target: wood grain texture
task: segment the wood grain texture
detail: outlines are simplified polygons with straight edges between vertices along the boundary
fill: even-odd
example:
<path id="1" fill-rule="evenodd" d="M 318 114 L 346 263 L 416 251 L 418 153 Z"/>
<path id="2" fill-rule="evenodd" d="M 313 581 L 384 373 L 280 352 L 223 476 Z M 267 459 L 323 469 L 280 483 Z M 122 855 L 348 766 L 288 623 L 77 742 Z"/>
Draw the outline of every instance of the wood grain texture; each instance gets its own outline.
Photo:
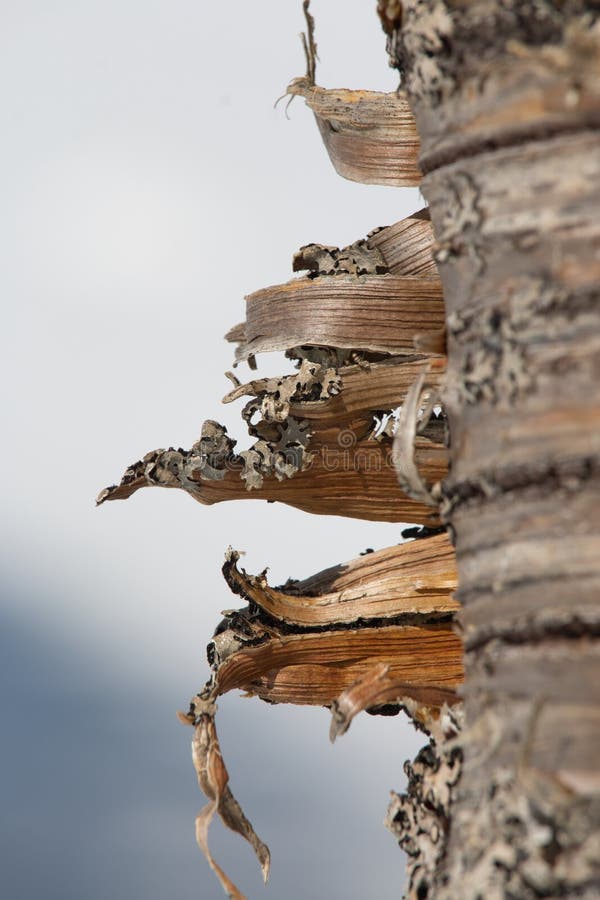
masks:
<path id="1" fill-rule="evenodd" d="M 294 625 L 313 626 L 345 624 L 372 619 L 413 619 L 427 615 L 431 620 L 451 615 L 459 608 L 451 593 L 456 587 L 455 554 L 447 535 L 442 534 L 425 540 L 414 541 L 370 553 L 342 565 L 335 566 L 309 578 L 276 588 L 270 587 L 264 575 L 252 576 L 237 567 L 238 553 L 230 554 L 224 568 L 225 577 L 232 590 L 250 600 L 269 615 Z"/>
<path id="2" fill-rule="evenodd" d="M 415 333 L 436 333 L 444 328 L 444 313 L 441 283 L 437 277 L 417 277 L 390 275 L 357 277 L 342 276 L 322 277 L 316 279 L 302 278 L 263 289 L 247 296 L 244 338 L 236 351 L 236 358 L 242 361 L 259 352 L 269 352 L 302 345 L 329 346 L 391 353 L 413 353 Z M 239 332 L 227 336 L 229 340 L 239 338 Z"/>
<path id="3" fill-rule="evenodd" d="M 422 177 L 418 164 L 419 141 L 411 108 L 403 91 L 391 94 L 357 90 L 325 89 L 310 83 L 306 78 L 298 78 L 289 85 L 287 93 L 292 96 L 302 96 L 313 112 L 325 146 L 336 171 L 345 178 L 367 184 L 394 186 L 418 186 Z"/>

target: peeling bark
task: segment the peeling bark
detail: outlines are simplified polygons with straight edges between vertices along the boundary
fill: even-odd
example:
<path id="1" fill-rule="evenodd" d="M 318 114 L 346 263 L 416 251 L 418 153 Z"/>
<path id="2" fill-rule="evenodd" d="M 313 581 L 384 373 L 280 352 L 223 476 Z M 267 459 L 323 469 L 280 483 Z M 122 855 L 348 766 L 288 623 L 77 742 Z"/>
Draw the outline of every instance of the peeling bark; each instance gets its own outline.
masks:
<path id="1" fill-rule="evenodd" d="M 280 588 L 270 588 L 264 575 L 250 576 L 236 566 L 240 555 L 229 549 L 222 572 L 230 589 L 248 603 L 247 607 L 227 612 L 217 629 L 207 652 L 213 675 L 204 691 L 215 697 L 237 687 L 271 702 L 304 703 L 329 706 L 344 690 L 373 669 L 374 664 L 384 662 L 391 677 L 404 683 L 409 698 L 412 688 L 446 688 L 453 692 L 462 679 L 462 641 L 455 631 L 454 620 L 457 605 L 452 596 L 456 581 L 453 553 L 445 534 L 367 554 L 346 564 L 329 569 L 301 581 L 290 580 Z"/>
<path id="2" fill-rule="evenodd" d="M 251 576 L 236 566 L 240 555 L 234 550 L 228 551 L 223 573 L 231 590 L 249 600 L 266 614 L 278 618 L 293 626 L 342 626 L 373 619 L 399 621 L 400 616 L 406 624 L 422 621 L 424 615 L 430 621 L 446 619 L 459 607 L 451 593 L 456 587 L 455 554 L 447 536 L 443 534 L 424 541 L 414 541 L 367 554 L 346 564 L 333 567 L 302 581 L 291 580 L 279 588 L 270 588 L 265 575 Z"/>
<path id="3" fill-rule="evenodd" d="M 418 726 L 429 733 L 433 721 L 442 715 L 445 707 L 460 703 L 457 693 L 451 688 L 439 686 L 419 686 L 395 679 L 389 673 L 389 664 L 377 664 L 363 679 L 356 682 L 344 691 L 331 705 L 332 713 L 330 736 L 332 743 L 339 736 L 346 732 L 355 716 L 362 711 L 377 711 L 395 704 L 405 709 Z"/>
<path id="4" fill-rule="evenodd" d="M 270 853 L 268 848 L 258 837 L 229 788 L 229 776 L 221 753 L 215 725 L 216 706 L 213 701 L 197 697 L 191 714 L 178 713 L 180 720 L 185 724 L 193 725 L 192 756 L 200 788 L 209 801 L 196 818 L 196 840 L 224 890 L 232 900 L 245 900 L 244 896 L 214 859 L 208 847 L 208 830 L 214 815 L 218 814 L 222 821 L 228 828 L 242 836 L 252 847 L 261 867 L 264 881 L 268 880 L 270 869 Z"/>
<path id="5" fill-rule="evenodd" d="M 456 621 L 454 549 L 440 525 L 437 506 L 423 486 L 438 486 L 448 471 L 444 412 L 432 413 L 446 372 L 443 302 L 433 254 L 433 233 L 427 210 L 392 225 L 378 229 L 346 248 L 305 245 L 293 258 L 293 269 L 308 275 L 248 296 L 246 321 L 229 332 L 228 339 L 240 345 L 236 357 L 255 367 L 254 354 L 277 348 L 297 364 L 292 374 L 241 382 L 232 372 L 227 373 L 234 386 L 224 398 L 226 404 L 246 398 L 241 415 L 253 444 L 241 450 L 220 423 L 206 420 L 199 440 L 188 450 L 171 448 L 152 451 L 127 469 L 120 483 L 102 491 L 97 502 L 127 498 L 144 486 L 177 487 L 204 504 L 249 497 L 283 502 L 314 513 L 351 516 L 367 520 L 420 523 L 416 541 L 379 551 L 279 588 L 269 587 L 265 574 L 253 577 L 237 567 L 239 554 L 229 551 L 223 571 L 230 588 L 249 605 L 226 613 L 207 649 L 212 676 L 181 719 L 194 727 L 193 756 L 200 787 L 209 799 L 196 821 L 196 840 L 224 889 L 234 899 L 243 896 L 211 856 L 207 831 L 214 814 L 252 843 L 266 878 L 270 856 L 231 794 L 214 723 L 217 697 L 236 688 L 269 702 L 320 705 L 335 709 L 340 734 L 360 710 L 390 714 L 404 709 L 423 730 L 450 705 L 456 705 L 463 673 L 462 644 Z M 396 472 L 408 473 L 400 487 Z"/>
<path id="6" fill-rule="evenodd" d="M 438 332 L 445 326 L 441 284 L 438 278 L 383 275 L 346 276 L 341 275 L 299 279 L 258 291 L 248 296 L 246 318 L 241 342 L 238 330 L 226 337 L 240 343 L 235 355 L 238 361 L 246 360 L 259 352 L 271 352 L 297 346 L 331 346 L 343 349 L 391 354 L 414 352 L 413 336 L 418 332 Z"/>
<path id="7" fill-rule="evenodd" d="M 282 588 L 270 588 L 264 575 L 250 576 L 236 566 L 240 555 L 229 549 L 222 572 L 230 589 L 249 605 L 226 612 L 206 650 L 212 674 L 201 692 L 191 699 L 189 710 L 178 715 L 185 724 L 194 724 L 193 757 L 200 787 L 209 800 L 196 821 L 197 842 L 229 897 L 238 900 L 243 896 L 212 857 L 206 840 L 211 819 L 217 812 L 227 826 L 242 835 L 253 846 L 266 880 L 271 862 L 268 849 L 257 836 L 228 788 L 228 774 L 219 749 L 215 723 L 216 699 L 235 688 L 269 702 L 326 706 L 332 708 L 332 738 L 346 731 L 353 717 L 362 710 L 391 714 L 405 709 L 420 728 L 429 732 L 450 716 L 449 707 L 459 703 L 457 690 L 462 680 L 462 644 L 453 619 L 458 605 L 451 595 L 456 583 L 454 555 L 445 533 L 366 555 L 299 581 L 290 579 Z"/>
<path id="8" fill-rule="evenodd" d="M 344 515 L 368 520 L 438 524 L 437 511 L 429 502 L 399 490 L 392 457 L 393 411 L 402 405 L 414 379 L 426 368 L 432 388 L 439 387 L 445 371 L 444 347 L 415 351 L 415 338 L 431 337 L 434 345 L 445 323 L 440 281 L 433 273 L 433 234 L 428 216 L 422 211 L 342 249 L 310 244 L 293 257 L 296 270 L 310 270 L 310 275 L 248 296 L 246 322 L 229 333 L 228 338 L 240 344 L 236 357 L 252 362 L 257 352 L 281 350 L 299 366 L 293 375 L 259 379 L 243 384 L 229 372 L 235 387 L 224 397 L 224 403 L 250 397 L 241 413 L 253 442 L 247 449 L 239 449 L 224 427 L 213 421 L 204 422 L 200 439 L 188 450 L 170 448 L 152 451 L 127 469 L 120 483 L 103 490 L 97 502 L 126 498 L 145 485 L 183 489 L 202 504 L 249 497 L 282 502 L 316 514 Z M 406 450 L 424 483 L 437 484 L 448 472 L 443 422 L 434 420 L 406 443 Z"/>
<path id="9" fill-rule="evenodd" d="M 285 93 L 292 99 L 297 96 L 302 97 L 314 114 L 322 138 L 333 165 L 338 173 L 347 179 L 368 184 L 380 184 L 392 186 L 418 186 L 422 177 L 418 164 L 419 140 L 412 111 L 406 93 L 401 90 L 390 94 L 368 91 L 340 89 L 335 90 L 319 87 L 316 83 L 317 48 L 314 37 L 315 22 L 309 11 L 309 0 L 304 0 L 303 6 L 307 25 L 306 33 L 302 37 L 306 60 L 306 75 L 292 80 Z"/>

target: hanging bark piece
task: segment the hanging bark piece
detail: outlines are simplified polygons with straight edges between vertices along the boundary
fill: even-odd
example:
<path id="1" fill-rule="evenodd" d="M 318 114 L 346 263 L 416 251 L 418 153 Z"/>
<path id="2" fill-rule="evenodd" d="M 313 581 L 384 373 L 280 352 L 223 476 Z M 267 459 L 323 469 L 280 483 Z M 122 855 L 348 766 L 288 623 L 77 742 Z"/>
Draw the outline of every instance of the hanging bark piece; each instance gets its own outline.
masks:
<path id="1" fill-rule="evenodd" d="M 354 717 L 359 713 L 366 710 L 375 711 L 379 708 L 391 705 L 404 707 L 414 722 L 424 729 L 429 729 L 431 719 L 438 717 L 444 704 L 450 706 L 459 702 L 459 698 L 455 691 L 450 688 L 437 686 L 419 687 L 389 677 L 389 664 L 378 664 L 361 680 L 347 688 L 331 705 L 332 715 L 330 730 L 330 739 L 333 744 L 337 737 L 346 733 Z"/>
<path id="2" fill-rule="evenodd" d="M 270 853 L 268 848 L 258 837 L 229 788 L 229 777 L 221 752 L 215 725 L 216 705 L 211 697 L 196 696 L 192 702 L 188 714 L 179 713 L 178 716 L 183 723 L 193 725 L 192 756 L 200 788 L 209 801 L 196 818 L 196 840 L 225 892 L 233 900 L 245 900 L 245 897 L 213 858 L 208 845 L 208 829 L 216 812 L 226 826 L 242 836 L 252 847 L 260 864 L 265 884 L 268 879 L 270 868 Z"/>
<path id="3" fill-rule="evenodd" d="M 405 709 L 422 728 L 430 728 L 430 718 L 440 717 L 447 703 L 456 703 L 456 691 L 462 680 L 462 645 L 453 625 L 457 605 L 450 594 L 456 582 L 450 543 L 445 533 L 369 554 L 300 581 L 288 581 L 283 589 L 270 589 L 263 575 L 255 578 L 236 568 L 239 555 L 228 550 L 223 572 L 230 589 L 249 603 L 245 608 L 226 611 L 206 651 L 212 674 L 203 690 L 192 699 L 188 713 L 178 715 L 182 722 L 194 725 L 193 756 L 200 786 L 209 800 L 196 821 L 197 841 L 228 895 L 236 900 L 243 896 L 211 856 L 207 842 L 208 826 L 217 812 L 228 827 L 242 835 L 253 846 L 267 880 L 270 861 L 268 848 L 260 841 L 229 790 L 227 772 L 219 749 L 214 720 L 217 697 L 235 688 L 272 703 L 331 706 L 343 731 L 359 709 L 393 705 Z M 313 607 L 317 613 L 312 617 L 305 613 Z"/>
<path id="4" fill-rule="evenodd" d="M 425 614 L 430 622 L 446 618 L 459 608 L 451 594 L 456 587 L 455 555 L 447 534 L 441 534 L 426 540 L 412 541 L 364 555 L 345 564 L 333 567 L 302 581 L 291 581 L 280 588 L 270 588 L 264 574 L 252 577 L 236 566 L 240 555 L 231 549 L 227 552 L 223 573 L 230 589 L 255 605 L 268 615 L 289 624 L 312 627 L 347 625 L 372 619 L 419 622 Z"/>

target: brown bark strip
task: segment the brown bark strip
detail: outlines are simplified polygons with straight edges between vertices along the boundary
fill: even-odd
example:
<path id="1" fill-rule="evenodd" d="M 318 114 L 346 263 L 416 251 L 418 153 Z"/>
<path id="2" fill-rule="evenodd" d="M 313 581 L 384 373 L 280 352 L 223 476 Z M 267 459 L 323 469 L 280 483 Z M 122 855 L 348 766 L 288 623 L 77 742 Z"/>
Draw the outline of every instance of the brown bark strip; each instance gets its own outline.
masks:
<path id="1" fill-rule="evenodd" d="M 424 729 L 430 727 L 431 720 L 437 717 L 445 704 L 450 706 L 459 702 L 458 694 L 450 688 L 434 686 L 419 687 L 389 678 L 389 665 L 379 663 L 361 680 L 350 686 L 332 704 L 332 716 L 330 730 L 330 740 L 334 743 L 337 737 L 346 733 L 352 721 L 357 714 L 365 710 L 373 710 L 393 704 L 406 707 L 412 719 Z"/>
<path id="2" fill-rule="evenodd" d="M 287 88 L 287 95 L 302 97 L 313 112 L 322 138 L 334 168 L 344 178 L 362 183 L 395 186 L 418 186 L 422 176 L 418 165 L 419 143 L 413 116 L 404 91 L 390 94 L 367 91 L 339 89 L 326 89 L 310 83 L 306 78 L 297 78 Z"/>
<path id="3" fill-rule="evenodd" d="M 227 612 L 207 650 L 213 674 L 205 690 L 213 697 L 237 687 L 270 701 L 329 706 L 343 691 L 370 673 L 376 663 L 386 664 L 390 679 L 404 684 L 407 698 L 421 700 L 424 688 L 454 692 L 462 677 L 461 640 L 454 630 L 453 620 L 456 604 L 450 594 L 455 583 L 454 564 L 448 539 L 444 534 L 368 554 L 343 566 L 334 567 L 302 581 L 290 581 L 281 589 L 270 589 L 264 576 L 252 577 L 236 568 L 238 555 L 228 551 L 223 574 L 232 591 L 250 602 L 248 607 Z"/>
<path id="4" fill-rule="evenodd" d="M 374 411 L 391 410 L 399 405 L 420 373 L 428 368 L 428 384 L 439 391 L 445 372 L 445 357 L 415 353 L 415 356 L 393 356 L 375 363 L 328 368 L 304 359 L 297 374 L 270 379 L 258 379 L 238 386 L 222 399 L 225 404 L 246 396 L 256 398 L 253 405 L 266 418 L 267 410 L 276 409 L 284 419 L 289 415 L 306 420 L 331 420 L 341 424 L 353 419 L 371 416 Z M 310 373 L 305 379 L 303 372 Z"/>
<path id="5" fill-rule="evenodd" d="M 220 695 L 236 688 L 270 702 L 306 705 L 328 706 L 349 686 L 366 675 L 377 662 L 389 664 L 391 677 L 407 684 L 406 696 L 411 696 L 410 685 L 416 688 L 444 686 L 454 690 L 462 678 L 462 643 L 449 623 L 415 626 L 382 626 L 333 631 L 282 634 L 272 626 L 253 627 L 247 647 L 237 621 L 232 629 L 219 632 L 213 640 L 215 667 L 214 683 Z"/>
<path id="6" fill-rule="evenodd" d="M 283 589 L 270 589 L 264 576 L 252 577 L 235 566 L 240 555 L 228 550 L 223 572 L 230 589 L 249 603 L 245 608 L 227 611 L 206 651 L 212 674 L 204 689 L 192 699 L 188 712 L 178 714 L 182 722 L 194 725 L 193 756 L 199 784 L 209 801 L 196 820 L 197 841 L 227 894 L 234 900 L 243 900 L 241 893 L 211 856 L 207 840 L 209 825 L 215 813 L 252 845 L 267 880 L 270 862 L 269 851 L 255 833 L 229 789 L 227 770 L 221 755 L 214 721 L 217 697 L 235 688 L 273 703 L 288 703 L 331 706 L 334 717 L 331 734 L 343 733 L 359 710 L 408 711 L 417 725 L 429 734 L 449 717 L 448 706 L 458 703 L 457 690 L 462 680 L 462 644 L 453 624 L 457 605 L 450 595 L 456 581 L 452 549 L 445 533 L 368 554 L 345 565 L 336 566 L 301 581 L 288 581 Z"/>
<path id="7" fill-rule="evenodd" d="M 285 284 L 269 287 L 249 295 L 242 340 L 237 326 L 226 338 L 239 344 L 235 354 L 238 361 L 246 360 L 257 353 L 284 350 L 298 346 L 324 346 L 393 354 L 414 352 L 413 336 L 419 332 L 429 333 L 441 331 L 445 325 L 441 285 L 438 278 L 389 275 L 341 276 L 296 279 Z"/>
<path id="8" fill-rule="evenodd" d="M 199 502 L 205 504 L 248 498 L 282 502 L 316 514 L 341 515 L 369 520 L 397 522 L 409 521 L 432 525 L 438 521 L 434 510 L 402 494 L 399 489 L 391 459 L 391 448 L 389 442 L 370 439 L 374 422 L 364 419 L 329 428 L 315 425 L 311 433 L 306 468 L 302 469 L 305 452 L 295 439 L 274 451 L 267 442 L 257 443 L 246 460 L 234 453 L 232 444 L 223 427 L 209 421 L 203 427 L 204 436 L 188 451 L 171 449 L 153 451 L 127 469 L 120 484 L 105 489 L 98 497 L 98 505 L 108 500 L 126 499 L 142 487 L 153 486 L 182 489 Z M 424 477 L 433 482 L 440 480 L 446 472 L 446 450 L 437 442 L 424 436 L 417 438 L 415 455 Z M 230 441 L 222 457 L 214 449 L 213 436 L 218 428 L 219 439 Z M 264 475 L 258 468 L 266 457 L 269 466 Z"/>
<path id="9" fill-rule="evenodd" d="M 344 565 L 335 566 L 305 580 L 289 582 L 280 588 L 270 588 L 264 575 L 250 576 L 237 566 L 239 553 L 229 550 L 222 571 L 230 589 L 255 605 L 268 615 L 289 624 L 312 627 L 348 624 L 374 619 L 403 618 L 407 624 L 428 615 L 430 621 L 451 615 L 458 607 L 451 593 L 456 587 L 455 553 L 446 534 L 424 540 L 413 541 L 367 554 Z"/>
<path id="10" fill-rule="evenodd" d="M 434 239 L 428 208 L 424 208 L 410 216 L 391 225 L 374 230 L 367 236 L 367 244 L 380 251 L 387 266 L 392 274 L 416 276 L 437 277 L 437 267 L 433 257 Z"/>
<path id="11" fill-rule="evenodd" d="M 328 153 L 337 172 L 348 179 L 365 183 L 398 186 L 419 186 L 421 176 L 418 164 L 419 142 L 412 112 L 405 93 L 386 94 L 366 91 L 328 90 L 315 85 L 317 49 L 314 37 L 315 22 L 309 11 L 309 0 L 304 0 L 303 5 L 307 28 L 302 38 L 307 64 L 306 75 L 291 82 L 285 93 L 292 99 L 296 96 L 302 96 L 313 112 Z"/>

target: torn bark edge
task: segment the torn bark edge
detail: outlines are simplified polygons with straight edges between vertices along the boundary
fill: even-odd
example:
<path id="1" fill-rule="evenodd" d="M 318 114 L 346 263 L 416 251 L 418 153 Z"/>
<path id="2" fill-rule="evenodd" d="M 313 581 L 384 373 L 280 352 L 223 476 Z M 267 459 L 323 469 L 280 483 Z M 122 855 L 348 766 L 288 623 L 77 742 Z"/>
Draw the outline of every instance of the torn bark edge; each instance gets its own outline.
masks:
<path id="1" fill-rule="evenodd" d="M 289 579 L 284 585 L 273 587 L 268 584 L 265 569 L 260 575 L 251 575 L 237 565 L 241 554 L 229 546 L 221 572 L 230 590 L 267 616 L 287 626 L 312 629 L 350 627 L 358 623 L 365 624 L 369 621 L 423 625 L 445 620 L 460 608 L 452 593 L 457 587 L 454 549 L 445 533 L 433 536 L 426 542 L 408 541 L 335 565 L 304 580 Z"/>
<path id="2" fill-rule="evenodd" d="M 209 801 L 202 809 L 196 819 L 196 841 L 225 892 L 231 900 L 245 900 L 245 897 L 213 858 L 208 845 L 208 830 L 216 812 L 228 828 L 239 834 L 251 845 L 260 864 L 264 882 L 268 880 L 270 869 L 270 851 L 257 835 L 231 791 L 228 784 L 229 776 L 221 752 L 215 725 L 216 704 L 213 699 L 198 695 L 191 701 L 189 713 L 178 713 L 179 720 L 194 727 L 192 742 L 192 757 L 200 788 Z"/>
<path id="3" fill-rule="evenodd" d="M 428 373 L 426 369 L 415 381 L 409 390 L 400 411 L 393 444 L 393 458 L 400 486 L 407 495 L 429 506 L 438 508 L 439 487 L 435 485 L 430 489 L 424 482 L 415 463 L 415 441 L 418 433 L 426 426 L 434 407 L 439 401 L 438 395 L 430 390 L 428 401 L 421 416 L 419 414 L 421 410 L 423 395 Z"/>
<path id="4" fill-rule="evenodd" d="M 331 705 L 332 716 L 329 735 L 332 743 L 341 735 L 345 734 L 355 716 L 365 710 L 372 710 L 392 704 L 404 708 L 416 727 L 430 735 L 433 721 L 438 718 L 445 703 L 449 708 L 460 701 L 456 691 L 444 686 L 416 686 L 389 677 L 389 665 L 382 663 L 376 666 L 364 677 L 345 690 Z"/>
<path id="5" fill-rule="evenodd" d="M 407 855 L 408 888 L 405 897 L 410 900 L 433 897 L 446 851 L 450 827 L 450 811 L 462 770 L 463 755 L 461 738 L 464 716 L 463 705 L 457 693 L 443 686 L 415 687 L 389 677 L 389 665 L 379 664 L 362 678 L 345 690 L 331 706 L 332 714 L 330 733 L 331 740 L 346 732 L 354 716 L 364 710 L 376 712 L 387 704 L 397 705 L 408 714 L 416 728 L 429 736 L 429 743 L 422 747 L 413 762 L 405 762 L 404 767 L 408 780 L 406 793 L 401 795 L 393 792 L 385 823 Z M 408 687 L 412 696 L 406 696 Z"/>

